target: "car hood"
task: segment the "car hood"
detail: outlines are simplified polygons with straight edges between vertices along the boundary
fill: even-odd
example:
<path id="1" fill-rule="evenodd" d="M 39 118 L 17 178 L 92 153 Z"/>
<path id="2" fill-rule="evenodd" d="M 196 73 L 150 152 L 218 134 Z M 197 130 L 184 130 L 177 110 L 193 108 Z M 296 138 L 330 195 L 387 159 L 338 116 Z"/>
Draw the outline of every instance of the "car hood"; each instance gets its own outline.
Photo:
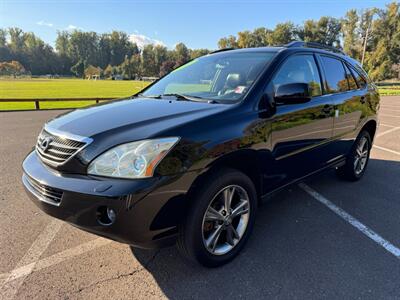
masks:
<path id="1" fill-rule="evenodd" d="M 117 130 L 118 131 L 125 130 L 140 129 L 140 134 L 135 138 L 146 138 L 166 129 L 176 126 L 195 119 L 219 112 L 230 106 L 223 104 L 214 104 L 203 102 L 196 102 L 160 99 L 138 98 L 132 99 L 124 99 L 80 109 L 75 110 L 59 116 L 47 123 L 46 127 L 57 131 L 85 137 L 94 137 L 95 135 Z"/>

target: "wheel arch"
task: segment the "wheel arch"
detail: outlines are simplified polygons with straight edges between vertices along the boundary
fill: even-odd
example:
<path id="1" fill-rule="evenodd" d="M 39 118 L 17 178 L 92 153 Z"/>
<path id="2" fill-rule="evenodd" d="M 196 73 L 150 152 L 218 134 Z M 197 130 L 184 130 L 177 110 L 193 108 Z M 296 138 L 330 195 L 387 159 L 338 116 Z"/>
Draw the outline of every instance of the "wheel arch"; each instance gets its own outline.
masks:
<path id="1" fill-rule="evenodd" d="M 197 188 L 213 173 L 225 168 L 226 169 L 233 169 L 239 171 L 243 173 L 250 178 L 254 185 L 257 193 L 257 197 L 259 201 L 262 194 L 263 189 L 262 184 L 262 171 L 259 156 L 257 150 L 247 149 L 239 150 L 224 155 L 213 161 L 206 167 L 206 171 L 201 174 L 193 183 L 189 191 L 189 193 Z"/>
<path id="2" fill-rule="evenodd" d="M 375 136 L 377 127 L 377 123 L 376 120 L 370 120 L 365 123 L 360 132 L 363 132 L 361 131 L 365 130 L 370 134 L 371 140 L 372 141 L 373 141 Z"/>

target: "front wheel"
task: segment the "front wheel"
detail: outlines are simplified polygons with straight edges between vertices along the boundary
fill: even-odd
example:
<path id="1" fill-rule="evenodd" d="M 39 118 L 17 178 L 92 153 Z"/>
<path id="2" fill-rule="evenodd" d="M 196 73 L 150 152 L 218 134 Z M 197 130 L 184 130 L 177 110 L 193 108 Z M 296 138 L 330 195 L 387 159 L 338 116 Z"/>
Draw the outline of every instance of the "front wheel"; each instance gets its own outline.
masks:
<path id="1" fill-rule="evenodd" d="M 210 267 L 216 267 L 224 264 L 230 261 L 240 252 L 247 240 L 253 227 L 257 205 L 257 201 L 255 188 L 251 180 L 244 174 L 235 170 L 228 169 L 215 173 L 194 192 L 194 198 L 188 200 L 194 202 L 181 229 L 180 236 L 178 240 L 178 247 L 183 255 L 192 260 L 196 261 L 205 266 Z"/>
<path id="2" fill-rule="evenodd" d="M 342 178 L 352 181 L 356 181 L 360 179 L 364 174 L 366 170 L 369 159 L 371 147 L 372 147 L 371 139 L 370 135 L 367 131 L 363 130 L 359 135 L 356 140 L 346 160 L 346 164 L 343 166 L 337 169 L 337 174 Z"/>

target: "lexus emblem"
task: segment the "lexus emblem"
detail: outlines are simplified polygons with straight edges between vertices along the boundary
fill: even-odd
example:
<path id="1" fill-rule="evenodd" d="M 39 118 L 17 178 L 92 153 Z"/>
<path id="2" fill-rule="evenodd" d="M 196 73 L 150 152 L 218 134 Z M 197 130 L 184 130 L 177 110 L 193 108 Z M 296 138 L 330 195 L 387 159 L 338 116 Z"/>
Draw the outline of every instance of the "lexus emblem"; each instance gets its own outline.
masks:
<path id="1" fill-rule="evenodd" d="M 40 144 L 40 148 L 41 148 L 43 152 L 46 152 L 49 147 L 52 140 L 51 137 L 47 137 L 43 139 Z"/>

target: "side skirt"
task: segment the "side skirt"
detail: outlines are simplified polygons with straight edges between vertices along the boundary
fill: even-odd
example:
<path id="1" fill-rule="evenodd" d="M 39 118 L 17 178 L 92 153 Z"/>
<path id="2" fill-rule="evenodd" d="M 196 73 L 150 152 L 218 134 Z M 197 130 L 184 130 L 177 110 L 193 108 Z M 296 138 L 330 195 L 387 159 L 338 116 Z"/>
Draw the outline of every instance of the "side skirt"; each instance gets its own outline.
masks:
<path id="1" fill-rule="evenodd" d="M 272 199 L 274 195 L 285 189 L 290 186 L 294 185 L 306 179 L 315 175 L 331 169 L 340 167 L 344 165 L 346 161 L 346 157 L 342 157 L 341 159 L 329 164 L 322 168 L 312 172 L 306 175 L 296 179 L 277 188 L 261 196 L 261 202 L 267 202 Z"/>

